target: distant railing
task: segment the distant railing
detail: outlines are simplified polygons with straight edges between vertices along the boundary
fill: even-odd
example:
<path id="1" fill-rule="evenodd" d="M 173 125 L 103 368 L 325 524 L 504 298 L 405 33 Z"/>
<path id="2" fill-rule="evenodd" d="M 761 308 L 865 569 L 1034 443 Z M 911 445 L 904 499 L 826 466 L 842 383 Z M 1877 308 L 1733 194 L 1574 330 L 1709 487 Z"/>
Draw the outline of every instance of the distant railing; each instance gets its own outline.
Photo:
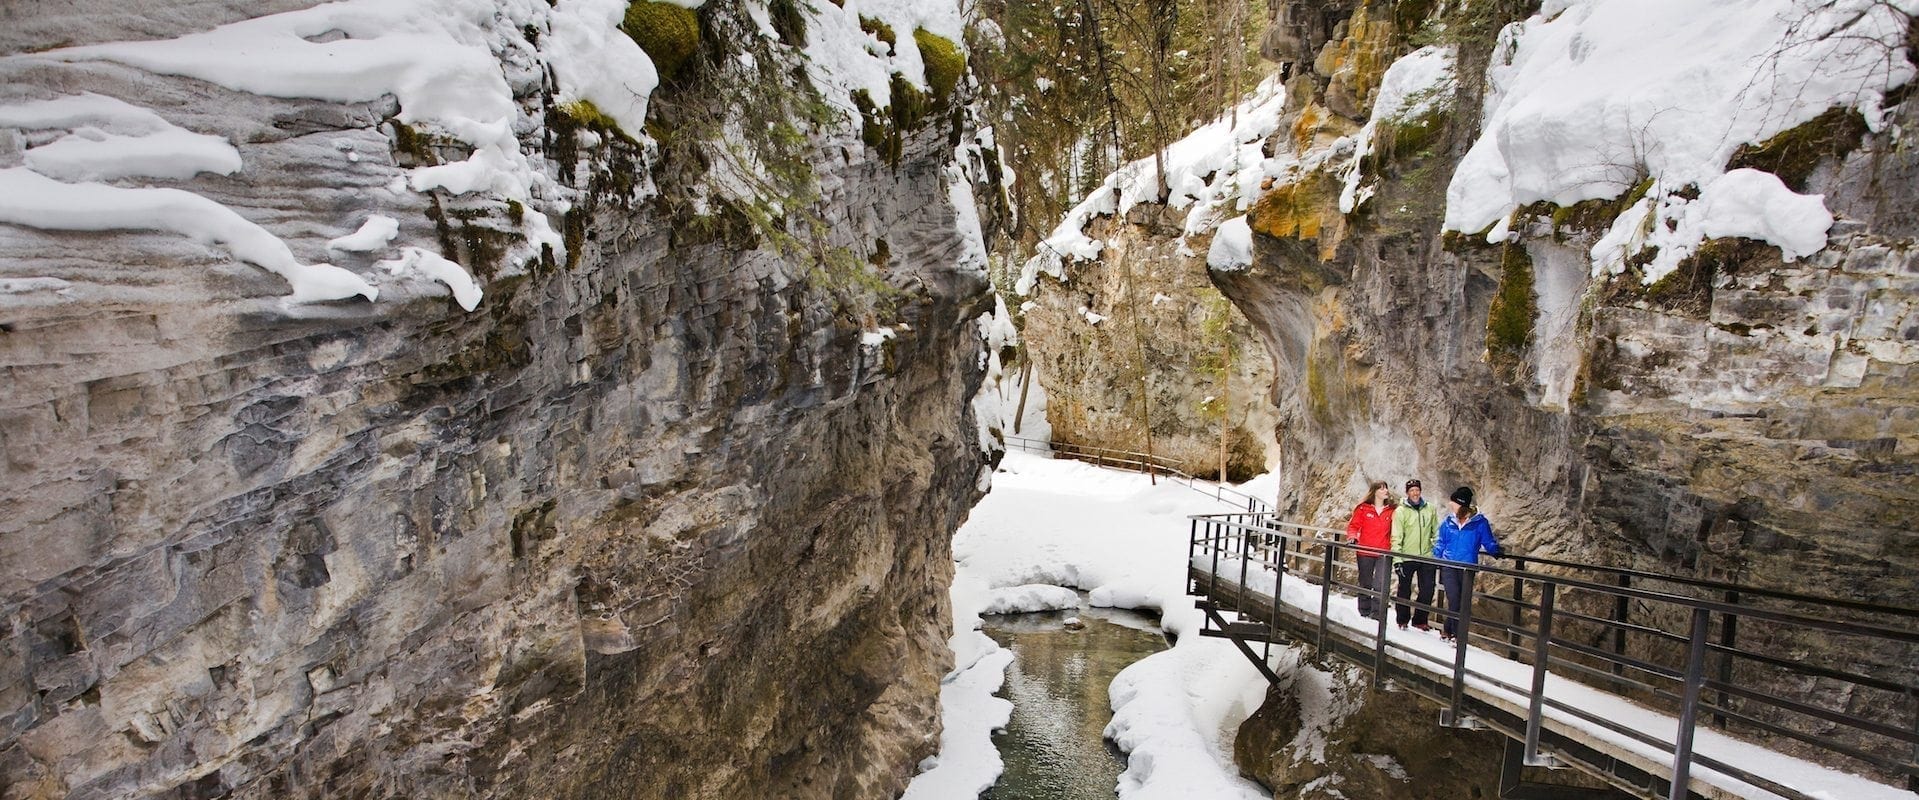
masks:
<path id="1" fill-rule="evenodd" d="M 1194 593 L 1216 599 L 1228 594 L 1243 615 L 1249 577 L 1272 574 L 1272 609 L 1263 609 L 1266 642 L 1278 638 L 1286 580 L 1303 580 L 1318 587 L 1317 646 L 1326 649 L 1332 590 L 1375 594 L 1378 620 L 1369 667 L 1383 681 L 1393 660 L 1421 659 L 1450 674 L 1450 696 L 1434 698 L 1448 707 L 1442 718 L 1459 721 L 1468 678 L 1526 697 L 1524 761 L 1538 764 L 1543 710 L 1549 708 L 1667 753 L 1673 758 L 1669 798 L 1688 798 L 1689 774 L 1695 763 L 1787 797 L 1807 795 L 1733 764 L 1693 753 L 1697 724 L 1770 736 L 1769 746 L 1790 744 L 1855 760 L 1919 788 L 1919 610 L 1536 557 L 1509 557 L 1510 566 L 1476 565 L 1395 554 L 1401 560 L 1465 570 L 1456 644 L 1451 663 L 1388 638 L 1386 610 L 1396 602 L 1387 588 L 1369 589 L 1344 580 L 1355 554 L 1386 554 L 1345 542 L 1344 532 L 1278 520 L 1272 513 L 1192 516 L 1188 561 L 1195 573 Z M 1559 675 L 1673 714 L 1678 719 L 1677 735 L 1669 741 L 1546 695 L 1546 675 Z M 1467 665 L 1467 645 L 1475 644 L 1532 667 L 1530 686 L 1513 685 Z M 1495 620 L 1474 614 L 1475 601 L 1506 608 Z M 1441 606 L 1407 603 L 1444 619 L 1449 613 Z M 1485 590 L 1498 580 L 1506 593 Z M 1223 595 L 1219 584 L 1236 581 Z"/>
<path id="2" fill-rule="evenodd" d="M 1165 476 L 1222 502 L 1231 502 L 1246 508 L 1248 512 L 1270 513 L 1275 510 L 1263 500 L 1225 486 L 1222 482 L 1210 482 L 1199 479 L 1183 471 L 1172 461 L 1162 456 L 1138 452 L 1090 446 L 1055 440 L 1045 440 L 1014 436 L 1004 436 L 1006 448 L 1024 452 L 1041 453 L 1093 463 L 1099 466 L 1124 469 L 1154 476 Z"/>

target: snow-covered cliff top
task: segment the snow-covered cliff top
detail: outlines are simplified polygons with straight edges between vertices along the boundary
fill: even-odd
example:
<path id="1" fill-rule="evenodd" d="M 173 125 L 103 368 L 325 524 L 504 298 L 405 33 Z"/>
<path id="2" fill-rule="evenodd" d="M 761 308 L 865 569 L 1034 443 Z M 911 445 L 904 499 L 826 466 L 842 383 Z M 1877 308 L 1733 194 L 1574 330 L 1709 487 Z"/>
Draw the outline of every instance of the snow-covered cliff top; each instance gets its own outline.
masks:
<path id="1" fill-rule="evenodd" d="M 122 9 L 73 9 L 53 26 L 28 24 L 20 36 L 60 36 L 58 42 L 7 42 L 18 49 L 84 42 L 0 57 L 0 239 L 11 226 L 49 231 L 155 232 L 184 239 L 282 276 L 291 287 L 290 303 L 379 297 L 383 287 L 421 279 L 443 282 L 467 311 L 481 303 L 484 288 L 415 226 L 425 194 L 510 208 L 508 274 L 546 250 L 565 255 L 557 220 L 576 200 L 539 147 L 546 113 L 538 97 L 548 90 L 556 107 L 584 101 L 643 144 L 649 99 L 661 81 L 653 60 L 621 28 L 626 0 L 344 0 L 241 19 L 256 6 L 238 3 L 157 16 L 147 26 L 126 27 Z M 849 0 L 844 4 L 804 5 L 811 37 L 802 54 L 815 85 L 852 127 L 860 123 L 850 93 L 864 88 L 878 106 L 887 105 L 892 73 L 925 87 L 924 65 L 911 32 L 920 27 L 958 42 L 963 24 L 957 4 L 943 0 Z M 337 164 L 308 153 L 293 163 L 261 152 L 267 142 L 233 94 L 337 104 L 357 124 L 392 122 L 471 152 L 461 159 L 401 168 L 364 137 L 343 136 L 330 142 Z M 314 161 L 360 178 L 340 185 L 354 196 L 315 203 L 312 216 L 264 214 L 231 196 L 284 179 L 260 170 L 313 169 Z M 77 290 L 42 282 L 0 295 L 0 302 L 59 302 Z M 863 16 L 908 33 L 890 48 L 860 27 Z M 776 42 L 766 8 L 748 0 L 748 12 Z M 231 21 L 186 31 L 196 18 Z M 6 274 L 10 280 L 62 277 L 44 274 Z M 141 73 L 186 80 L 143 82 Z M 364 186 L 375 172 L 386 177 L 375 187 Z M 637 192 L 653 190 L 641 175 Z M 196 81 L 226 90 L 195 89 Z"/>

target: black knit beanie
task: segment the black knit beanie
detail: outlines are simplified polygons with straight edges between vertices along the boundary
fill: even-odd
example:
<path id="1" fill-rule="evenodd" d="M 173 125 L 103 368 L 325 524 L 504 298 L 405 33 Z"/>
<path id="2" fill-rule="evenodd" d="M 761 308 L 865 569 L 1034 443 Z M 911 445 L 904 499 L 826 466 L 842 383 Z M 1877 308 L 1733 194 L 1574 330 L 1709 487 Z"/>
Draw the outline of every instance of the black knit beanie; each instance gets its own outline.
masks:
<path id="1" fill-rule="evenodd" d="M 1469 507 L 1473 505 L 1474 497 L 1474 491 L 1469 487 L 1464 486 L 1457 488 L 1451 495 L 1449 500 L 1462 506 Z"/>

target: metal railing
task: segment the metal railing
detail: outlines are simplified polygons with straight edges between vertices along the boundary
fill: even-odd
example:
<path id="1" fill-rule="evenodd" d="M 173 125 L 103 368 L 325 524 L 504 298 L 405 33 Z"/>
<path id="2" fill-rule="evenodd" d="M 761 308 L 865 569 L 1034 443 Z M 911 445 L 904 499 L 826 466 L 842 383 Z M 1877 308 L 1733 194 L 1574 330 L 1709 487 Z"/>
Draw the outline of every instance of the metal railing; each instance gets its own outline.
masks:
<path id="1" fill-rule="evenodd" d="M 1672 758 L 1666 797 L 1688 798 L 1691 770 L 1697 764 L 1786 797 L 1808 796 L 1762 774 L 1694 752 L 1694 736 L 1701 724 L 1816 760 L 1863 765 L 1919 791 L 1919 610 L 1520 555 L 1506 565 L 1472 565 L 1361 548 L 1344 540 L 1344 532 L 1282 521 L 1267 513 L 1192 516 L 1189 555 L 1194 592 L 1264 623 L 1264 642 L 1281 639 L 1281 628 L 1327 651 L 1333 590 L 1372 594 L 1380 611 L 1367 656 L 1347 658 L 1372 670 L 1376 682 L 1422 669 L 1446 687 L 1431 698 L 1443 704 L 1442 723 L 1467 724 L 1467 679 L 1510 692 L 1524 700 L 1523 742 L 1525 764 L 1552 765 L 1553 758 L 1540 752 L 1546 709 L 1665 752 Z M 1346 581 L 1355 555 L 1375 553 L 1462 572 L 1462 594 L 1451 663 L 1388 637 L 1387 618 L 1395 603 L 1425 609 L 1440 621 L 1450 615 L 1443 606 L 1395 600 L 1389 587 L 1364 587 Z M 1672 715 L 1679 724 L 1670 741 L 1551 696 L 1545 689 L 1547 675 L 1570 679 Z M 1467 650 L 1473 644 L 1530 667 L 1530 682 L 1520 686 L 1468 665 Z M 1281 600 L 1288 580 L 1312 583 L 1320 594 L 1317 615 Z M 1247 582 L 1272 580 L 1270 601 Z M 1251 622 L 1225 623 L 1243 632 Z"/>
<path id="2" fill-rule="evenodd" d="M 1228 487 L 1221 482 L 1204 481 L 1180 469 L 1176 462 L 1162 456 L 1132 451 L 1090 446 L 1057 440 L 1043 440 L 1009 435 L 1002 438 L 1008 450 L 1045 454 L 1092 463 L 1104 467 L 1126 469 L 1156 477 L 1163 476 L 1223 502 L 1229 502 L 1245 507 L 1248 512 L 1270 513 L 1274 511 L 1271 505 L 1260 499 Z"/>

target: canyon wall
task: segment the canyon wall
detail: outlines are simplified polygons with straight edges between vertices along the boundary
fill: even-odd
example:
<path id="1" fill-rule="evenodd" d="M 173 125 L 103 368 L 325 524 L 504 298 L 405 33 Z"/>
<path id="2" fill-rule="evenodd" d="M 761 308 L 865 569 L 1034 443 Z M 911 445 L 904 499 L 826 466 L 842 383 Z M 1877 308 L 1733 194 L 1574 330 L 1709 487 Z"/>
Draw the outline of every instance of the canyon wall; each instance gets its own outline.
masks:
<path id="1" fill-rule="evenodd" d="M 1338 525 L 1367 480 L 1423 479 L 1430 496 L 1471 484 L 1507 547 L 1522 553 L 1907 607 L 1919 605 L 1911 535 L 1919 493 L 1919 399 L 1910 386 L 1918 356 L 1911 153 L 1897 142 L 1919 108 L 1901 88 L 1885 93 L 1886 117 L 1870 126 L 1853 110 L 1839 107 L 1732 151 L 1729 180 L 1784 183 L 1788 201 L 1818 194 L 1835 219 L 1807 254 L 1758 240 L 1765 232 L 1716 233 L 1686 244 L 1687 205 L 1725 184 L 1710 176 L 1690 184 L 1659 173 L 1660 129 L 1646 123 L 1639 139 L 1652 154 L 1620 154 L 1618 190 L 1597 198 L 1527 199 L 1488 230 L 1452 226 L 1486 185 L 1458 177 L 1485 148 L 1520 148 L 1553 122 L 1516 134 L 1488 133 L 1497 92 L 1520 92 L 1541 68 L 1521 38 L 1586 12 L 1532 18 L 1537 4 L 1494 3 L 1408 16 L 1409 4 L 1321 2 L 1278 19 L 1267 54 L 1286 65 L 1289 92 L 1274 146 L 1298 154 L 1294 167 L 1250 208 L 1251 263 L 1210 273 L 1215 284 L 1250 320 L 1274 358 L 1282 513 Z M 1919 652 L 1763 626 L 1741 630 L 1740 645 L 1826 664 L 1910 672 Z M 1789 697 L 1823 697 L 1819 682 L 1739 667 L 1740 680 Z M 1851 713 L 1903 720 L 1884 697 L 1861 691 L 1838 704 Z M 1589 152 L 1554 163 L 1509 162 L 1513 173 L 1592 170 Z M 1395 87 L 1389 68 L 1423 74 L 1424 85 Z M 1683 631 L 1683 620 L 1640 616 L 1636 622 Z M 1825 209 L 1782 215 L 1803 223 Z M 1446 59 L 1444 74 L 1417 64 Z"/>
<path id="2" fill-rule="evenodd" d="M 714 0 L 698 12 L 703 42 L 685 74 L 656 93 L 645 135 L 567 103 L 545 55 L 567 31 L 543 4 L 482 6 L 474 18 L 513 91 L 518 156 L 553 182 L 532 194 L 407 187 L 419 168 L 460 163 L 476 151 L 401 114 L 392 96 L 360 102 L 269 96 L 109 60 L 0 59 L 7 103 L 90 92 L 150 107 L 172 123 L 235 143 L 245 170 L 154 182 L 211 198 L 284 241 L 297 258 L 332 262 L 378 285 L 379 301 L 286 302 L 283 278 L 231 258 L 225 243 L 148 230 L 64 230 L 0 223 L 0 470 L 0 797 L 875 797 L 895 795 L 938 742 L 937 682 L 948 668 L 950 535 L 976 498 L 985 458 L 968 409 L 983 354 L 974 318 L 992 308 L 965 187 L 952 169 L 953 103 L 895 130 L 893 154 L 863 143 L 858 121 L 797 121 L 782 148 L 754 150 L 759 168 L 807 176 L 805 197 L 786 206 L 716 191 L 723 161 L 669 136 L 738 122 L 750 86 L 767 114 L 819 103 L 788 46 L 764 34 L 742 5 Z M 307 4 L 183 3 L 135 19 L 120 8 L 6 11 L 14 53 L 108 40 L 175 36 Z M 450 260 L 485 291 L 468 313 L 440 285 L 378 260 L 406 246 Z M 327 246 L 374 211 L 398 220 L 390 246 L 362 254 Z M 0 167 L 14 167 L 43 140 L 7 130 Z M 565 245 L 540 244 L 536 214 Z"/>
<path id="3" fill-rule="evenodd" d="M 1088 363 L 1177 365 L 1161 322 L 1141 358 L 1134 340 L 1102 330 L 1135 311 L 1113 300 L 1142 255 L 1207 264 L 1209 281 L 1243 315 L 1270 362 L 1270 455 L 1281 516 L 1340 528 L 1369 481 L 1422 480 L 1431 499 L 1470 484 L 1506 547 L 1520 553 L 1905 607 L 1919 606 L 1911 531 L 1919 520 L 1919 398 L 1910 385 L 1919 354 L 1912 149 L 1903 144 L 1915 117 L 1912 17 L 1882 3 L 1729 11 L 1732 6 L 1647 4 L 1636 20 L 1618 3 L 1495 1 L 1458 4 L 1311 0 L 1271 8 L 1260 50 L 1274 76 L 1233 110 L 1168 147 L 1165 163 L 1186 166 L 1158 185 L 1150 157 L 1118 170 L 1071 212 L 1027 264 L 1028 346 L 1059 361 L 1047 378 L 1066 383 Z M 1358 785 L 1392 785 L 1351 747 L 1303 767 L 1284 690 L 1242 735 L 1241 767 L 1289 793 L 1332 769 Z M 1739 645 L 1868 673 L 1911 674 L 1919 651 L 1749 625 Z M 1742 664 L 1734 680 L 1787 697 L 1830 699 L 1844 711 L 1905 725 L 1911 712 L 1897 695 L 1852 692 Z M 1121 410 L 1138 404 L 1136 389 L 1110 379 L 1080 386 L 1086 407 Z M 1684 622 L 1634 610 L 1636 623 L 1682 631 Z M 1410 753 L 1423 730 L 1392 746 Z M 1597 642 L 1596 628 L 1565 633 Z"/>

